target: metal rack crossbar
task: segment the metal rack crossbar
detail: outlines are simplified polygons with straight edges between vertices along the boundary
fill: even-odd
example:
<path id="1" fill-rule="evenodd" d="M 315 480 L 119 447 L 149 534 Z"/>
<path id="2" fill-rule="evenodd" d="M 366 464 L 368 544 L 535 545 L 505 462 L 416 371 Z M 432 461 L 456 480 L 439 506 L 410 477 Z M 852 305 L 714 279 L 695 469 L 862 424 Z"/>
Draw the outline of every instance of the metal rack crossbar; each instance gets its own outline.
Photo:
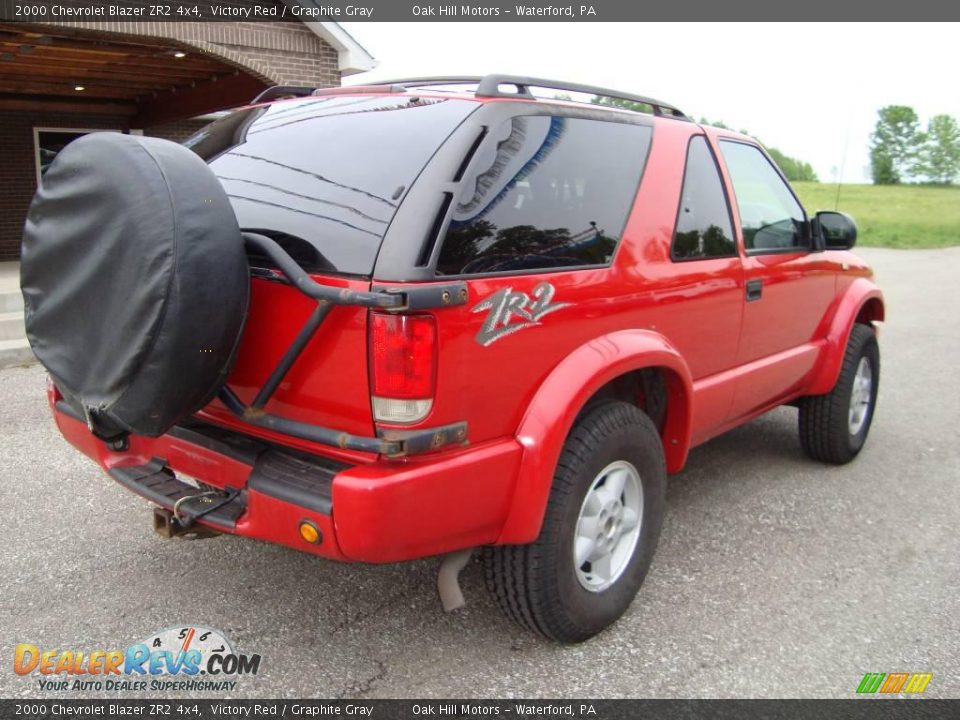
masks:
<path id="1" fill-rule="evenodd" d="M 414 87 L 423 87 L 447 85 L 477 85 L 475 96 L 486 98 L 513 98 L 536 99 L 530 88 L 539 88 L 587 94 L 646 105 L 652 109 L 653 114 L 682 119 L 689 119 L 683 112 L 674 106 L 656 99 L 612 89 L 589 85 L 534 77 L 499 74 L 490 74 L 485 76 L 461 76 L 412 78 L 376 82 L 381 86 L 394 86 L 406 89 Z M 499 89 L 504 85 L 514 87 L 515 92 L 506 92 Z"/>
<path id="2" fill-rule="evenodd" d="M 499 74 L 490 74 L 485 76 L 445 76 L 410 78 L 377 82 L 366 85 L 316 89 L 290 86 L 278 86 L 265 90 L 253 100 L 252 104 L 286 96 L 327 95 L 352 94 L 366 92 L 404 92 L 411 88 L 450 85 L 476 85 L 475 96 L 481 98 L 518 98 L 536 100 L 530 88 L 539 88 L 586 94 L 649 106 L 654 115 L 686 120 L 691 119 L 675 106 L 649 97 L 596 86 L 534 77 Z M 512 86 L 514 91 L 503 91 L 500 86 Z"/>

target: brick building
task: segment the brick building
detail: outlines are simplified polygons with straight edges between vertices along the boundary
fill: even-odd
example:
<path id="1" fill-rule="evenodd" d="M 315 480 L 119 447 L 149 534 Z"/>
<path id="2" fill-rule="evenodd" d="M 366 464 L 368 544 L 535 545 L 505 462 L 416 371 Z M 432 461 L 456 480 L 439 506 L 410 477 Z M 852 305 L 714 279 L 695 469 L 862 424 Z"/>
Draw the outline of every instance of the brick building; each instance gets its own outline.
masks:
<path id="1" fill-rule="evenodd" d="M 207 121 L 197 116 L 248 103 L 257 94 L 271 85 L 338 86 L 342 75 L 370 70 L 376 64 L 367 52 L 338 24 L 330 22 L 180 22 L 158 23 L 118 22 L 0 23 L 0 183 L 0 261 L 18 259 L 23 222 L 42 168 L 66 142 L 84 132 L 97 129 L 130 132 L 182 140 Z M 282 0 L 290 4 L 310 0 Z"/>

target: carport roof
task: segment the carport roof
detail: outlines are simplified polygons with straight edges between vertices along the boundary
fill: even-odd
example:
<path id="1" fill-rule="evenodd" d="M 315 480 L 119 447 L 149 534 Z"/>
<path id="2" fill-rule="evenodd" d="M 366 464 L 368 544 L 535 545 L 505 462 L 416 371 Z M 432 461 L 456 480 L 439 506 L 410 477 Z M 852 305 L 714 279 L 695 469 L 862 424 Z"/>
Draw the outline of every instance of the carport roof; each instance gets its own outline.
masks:
<path id="1" fill-rule="evenodd" d="M 0 23 L 0 109 L 69 111 L 133 116 L 151 112 L 152 106 L 176 100 L 179 106 L 200 88 L 214 100 L 240 98 L 245 102 L 265 86 L 264 82 L 213 56 L 162 38 L 79 31 L 59 26 Z M 194 110 L 193 104 L 187 101 L 185 111 Z M 199 108 L 193 114 L 214 108 Z"/>
<path id="2" fill-rule="evenodd" d="M 169 38 L 81 29 L 51 24 L 0 23 L 0 110 L 53 111 L 129 116 L 131 127 L 146 127 L 246 103 L 271 83 L 264 76 L 211 54 Z M 339 71 L 346 74 L 372 69 L 377 63 L 338 23 L 307 22 L 303 24 L 338 52 Z"/>

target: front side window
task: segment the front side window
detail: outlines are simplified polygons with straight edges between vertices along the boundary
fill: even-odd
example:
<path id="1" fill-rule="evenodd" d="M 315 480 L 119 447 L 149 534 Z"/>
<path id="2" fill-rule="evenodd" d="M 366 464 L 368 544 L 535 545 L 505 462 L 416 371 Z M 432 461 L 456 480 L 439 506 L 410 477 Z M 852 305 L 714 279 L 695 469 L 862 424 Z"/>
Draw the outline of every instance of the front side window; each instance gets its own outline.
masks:
<path id="1" fill-rule="evenodd" d="M 765 252 L 809 248 L 809 242 L 804 211 L 785 182 L 768 159 L 756 146 L 734 141 L 720 141 L 720 147 L 731 178 L 741 220 L 746 251 Z"/>
<path id="2" fill-rule="evenodd" d="M 692 138 L 688 146 L 687 161 L 671 254 L 674 260 L 688 260 L 735 256 L 736 251 L 727 199 L 715 160 L 704 136 L 700 135 Z"/>
<path id="3" fill-rule="evenodd" d="M 605 265 L 612 259 L 633 202 L 650 143 L 652 128 L 643 125 L 553 116 L 517 116 L 492 129 L 463 182 L 463 191 L 455 202 L 436 272 L 447 275 L 455 275 Z"/>

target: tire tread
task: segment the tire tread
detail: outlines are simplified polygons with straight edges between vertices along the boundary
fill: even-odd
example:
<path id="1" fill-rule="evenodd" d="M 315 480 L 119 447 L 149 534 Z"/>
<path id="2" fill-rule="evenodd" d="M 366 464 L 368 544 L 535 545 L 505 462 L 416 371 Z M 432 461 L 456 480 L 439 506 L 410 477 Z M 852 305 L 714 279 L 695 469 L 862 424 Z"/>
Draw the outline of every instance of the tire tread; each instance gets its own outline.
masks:
<path id="1" fill-rule="evenodd" d="M 593 451 L 606 437 L 625 428 L 646 436 L 641 442 L 661 443 L 659 433 L 650 419 L 638 407 L 622 402 L 608 402 L 594 408 L 571 431 L 559 459 L 545 513 L 544 525 L 536 542 L 524 545 L 487 546 L 483 551 L 485 583 L 504 615 L 522 627 L 546 638 L 562 642 L 578 642 L 590 636 L 574 625 L 566 615 L 558 600 L 552 593 L 543 591 L 554 570 L 547 549 L 557 546 L 559 527 L 545 520 L 563 508 L 576 488 L 574 480 L 583 467 L 590 461 Z"/>
<path id="2" fill-rule="evenodd" d="M 845 392 L 841 392 L 855 375 L 858 363 L 869 345 L 877 342 L 872 328 L 863 324 L 856 324 L 852 329 L 836 384 L 830 393 L 802 398 L 799 404 L 799 436 L 804 450 L 813 459 L 832 464 L 845 464 L 854 458 L 859 450 L 852 450 L 849 443 L 848 418 L 848 400 Z"/>

